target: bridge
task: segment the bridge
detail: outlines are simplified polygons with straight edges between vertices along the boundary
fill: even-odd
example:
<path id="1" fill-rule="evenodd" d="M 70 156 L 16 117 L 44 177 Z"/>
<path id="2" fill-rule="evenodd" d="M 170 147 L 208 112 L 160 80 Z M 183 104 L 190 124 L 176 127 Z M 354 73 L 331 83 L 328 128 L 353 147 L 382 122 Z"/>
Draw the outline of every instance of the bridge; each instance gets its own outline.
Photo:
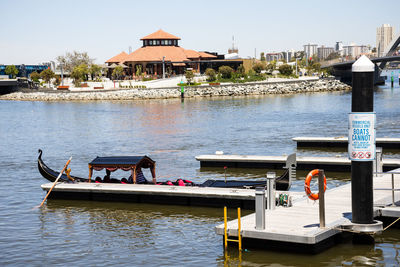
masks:
<path id="1" fill-rule="evenodd" d="M 375 65 L 375 69 L 374 84 L 380 84 L 384 83 L 384 79 L 381 76 L 381 71 L 385 68 L 387 63 L 393 61 L 400 61 L 400 55 L 393 55 L 400 44 L 400 32 L 391 42 L 383 53 L 387 56 L 375 58 L 371 58 L 371 60 Z M 333 76 L 340 78 L 341 81 L 348 83 L 352 83 L 352 78 L 351 67 L 355 60 L 350 61 L 342 62 L 327 65 L 322 68 L 332 68 Z"/>

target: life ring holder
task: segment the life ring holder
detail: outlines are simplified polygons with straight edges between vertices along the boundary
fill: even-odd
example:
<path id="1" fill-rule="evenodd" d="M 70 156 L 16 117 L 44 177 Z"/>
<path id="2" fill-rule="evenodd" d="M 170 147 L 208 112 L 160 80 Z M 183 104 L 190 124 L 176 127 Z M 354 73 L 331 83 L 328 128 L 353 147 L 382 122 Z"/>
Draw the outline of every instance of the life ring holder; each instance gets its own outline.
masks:
<path id="1" fill-rule="evenodd" d="M 304 188 L 307 195 L 309 199 L 314 200 L 318 200 L 319 198 L 319 193 L 313 193 L 310 188 L 310 183 L 312 179 L 313 176 L 318 176 L 319 174 L 319 170 L 317 169 L 313 169 L 315 170 L 310 171 L 307 176 L 305 180 L 305 183 Z M 324 174 L 324 193 L 326 190 L 327 181 L 326 183 L 326 177 Z"/>

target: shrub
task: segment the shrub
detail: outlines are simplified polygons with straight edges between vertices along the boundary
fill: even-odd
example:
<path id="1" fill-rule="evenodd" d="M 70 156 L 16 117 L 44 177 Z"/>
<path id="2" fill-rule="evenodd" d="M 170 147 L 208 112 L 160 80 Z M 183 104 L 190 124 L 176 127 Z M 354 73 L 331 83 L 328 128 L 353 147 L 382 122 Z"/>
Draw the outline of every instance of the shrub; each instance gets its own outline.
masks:
<path id="1" fill-rule="evenodd" d="M 267 72 L 271 73 L 275 70 L 276 66 L 275 62 L 270 62 L 266 67 Z"/>
<path id="2" fill-rule="evenodd" d="M 320 72 L 321 68 L 321 64 L 317 62 L 313 64 L 312 67 L 316 72 Z"/>
<path id="3" fill-rule="evenodd" d="M 291 66 L 287 64 L 284 64 L 279 67 L 279 72 L 283 75 L 289 76 L 290 75 L 293 73 L 293 70 Z"/>
<path id="4" fill-rule="evenodd" d="M 193 71 L 189 70 L 186 70 L 185 72 L 185 76 L 188 84 L 191 84 L 192 83 L 194 78 L 194 74 Z"/>
<path id="5" fill-rule="evenodd" d="M 256 73 L 260 74 L 258 73 L 262 73 L 260 72 L 265 69 L 264 63 L 263 65 L 261 62 L 259 62 L 253 65 L 253 69 Z"/>
<path id="6" fill-rule="evenodd" d="M 150 81 L 154 79 L 151 77 L 145 77 L 141 80 L 144 81 Z"/>
<path id="7" fill-rule="evenodd" d="M 243 76 L 245 73 L 245 69 L 243 65 L 244 64 L 240 64 L 238 68 L 237 69 L 237 73 L 241 76 Z"/>
<path id="8" fill-rule="evenodd" d="M 207 68 L 205 72 L 205 73 L 207 76 L 207 81 L 211 82 L 216 80 L 216 72 L 215 70 L 211 68 Z"/>
<path id="9" fill-rule="evenodd" d="M 220 73 L 222 78 L 226 79 L 230 79 L 232 77 L 233 69 L 231 67 L 227 66 L 222 66 L 218 68 L 219 72 Z"/>
<path id="10" fill-rule="evenodd" d="M 257 73 L 252 69 L 251 69 L 247 72 L 247 76 L 251 76 L 250 77 L 255 75 Z"/>

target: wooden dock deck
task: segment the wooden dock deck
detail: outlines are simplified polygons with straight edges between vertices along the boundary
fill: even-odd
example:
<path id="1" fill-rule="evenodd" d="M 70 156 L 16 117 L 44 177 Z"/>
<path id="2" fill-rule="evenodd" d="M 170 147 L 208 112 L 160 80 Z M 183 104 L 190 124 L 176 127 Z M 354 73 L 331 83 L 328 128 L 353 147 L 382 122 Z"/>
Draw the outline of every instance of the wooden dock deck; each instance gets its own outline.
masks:
<path id="1" fill-rule="evenodd" d="M 224 166 L 236 168 L 257 168 L 282 169 L 286 163 L 287 156 L 267 156 L 245 155 L 224 155 L 215 154 L 213 155 L 201 155 L 194 157 L 199 161 L 201 167 L 224 167 Z M 351 172 L 351 162 L 348 158 L 340 157 L 296 157 L 297 166 L 296 169 L 301 170 L 323 169 L 326 171 L 336 171 Z M 389 171 L 393 169 L 400 168 L 400 159 L 383 159 L 383 171 Z"/>
<path id="2" fill-rule="evenodd" d="M 298 147 L 321 147 L 319 148 L 326 147 L 342 147 L 344 148 L 348 146 L 348 136 L 341 136 L 337 137 L 296 137 L 291 139 L 296 142 Z M 376 138 L 376 146 L 385 149 L 400 149 L 400 138 Z"/>
<path id="3" fill-rule="evenodd" d="M 73 199 L 103 201 L 115 201 L 137 203 L 147 203 L 177 205 L 199 206 L 216 207 L 239 207 L 250 210 L 254 210 L 255 189 L 218 188 L 204 187 L 180 186 L 158 185 L 126 184 L 98 183 L 58 183 L 54 188 L 49 197 L 55 199 Z M 48 183 L 41 186 L 43 190 L 48 191 L 51 187 L 53 183 Z M 297 193 L 290 194 L 293 199 L 300 198 L 303 194 Z M 287 194 L 287 191 L 281 191 Z"/>
<path id="4" fill-rule="evenodd" d="M 265 210 L 266 229 L 262 230 L 255 230 L 255 213 L 249 215 L 242 218 L 241 223 L 243 245 L 249 244 L 260 243 L 266 248 L 270 244 L 276 246 L 283 243 L 287 246 L 293 246 L 300 248 L 310 249 L 310 253 L 314 248 L 318 253 L 318 248 L 322 248 L 322 244 L 326 245 L 328 241 L 332 242 L 333 237 L 339 233 L 341 233 L 340 226 L 351 223 L 351 183 L 326 191 L 325 196 L 326 218 L 326 227 L 323 229 L 319 228 L 319 205 L 310 200 L 306 197 L 294 201 L 292 207 L 277 207 L 273 211 Z M 386 174 L 379 177 L 374 177 L 374 213 L 376 217 L 383 216 L 396 217 L 400 217 L 400 207 L 389 207 L 392 202 L 391 179 L 391 174 Z M 238 223 L 237 219 L 229 222 L 227 228 L 229 236 L 237 236 Z M 224 235 L 224 225 L 222 224 L 215 228 L 217 234 Z M 397 175 L 395 182 L 395 188 L 400 188 L 400 175 Z M 395 199 L 399 200 L 400 196 L 400 192 L 395 191 Z"/>

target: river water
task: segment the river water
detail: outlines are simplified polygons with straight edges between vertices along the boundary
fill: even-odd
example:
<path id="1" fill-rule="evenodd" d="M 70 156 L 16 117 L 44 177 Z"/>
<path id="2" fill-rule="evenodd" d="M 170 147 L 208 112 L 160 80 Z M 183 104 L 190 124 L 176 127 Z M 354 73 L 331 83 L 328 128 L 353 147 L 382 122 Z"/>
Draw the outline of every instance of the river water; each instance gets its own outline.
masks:
<path id="1" fill-rule="evenodd" d="M 224 257 L 222 238 L 214 233 L 214 227 L 223 222 L 223 209 L 211 208 L 140 204 L 50 200 L 40 209 L 31 209 L 40 204 L 45 194 L 39 186 L 46 182 L 37 171 L 36 161 L 38 148 L 43 149 L 43 159 L 53 169 L 61 169 L 69 157 L 73 157 L 70 167 L 73 175 L 84 177 L 88 175 L 87 163 L 97 156 L 110 155 L 148 155 L 157 162 L 157 173 L 160 180 L 183 178 L 198 182 L 208 179 L 221 179 L 224 175 L 222 168 L 200 168 L 194 156 L 222 150 L 225 154 L 280 155 L 296 152 L 300 155 L 346 156 L 346 152 L 339 149 L 325 150 L 297 149 L 291 138 L 298 136 L 346 136 L 348 116 L 351 104 L 351 92 L 266 96 L 202 98 L 179 100 L 124 101 L 118 102 L 34 102 L 0 101 L 0 265 L 79 265 L 101 266 L 118 265 L 147 266 L 235 266 L 240 263 L 235 249 L 229 249 L 229 260 Z M 312 265 L 400 265 L 400 229 L 393 228 L 378 236 L 374 245 L 359 245 L 344 243 L 314 256 L 256 250 L 245 250 L 242 256 L 241 266 L 264 266 L 272 264 L 279 266 Z M 390 84 L 378 87 L 375 92 L 375 110 L 377 114 L 377 137 L 400 137 L 400 89 L 396 78 L 394 89 L 390 88 Z M 228 169 L 228 179 L 263 179 L 267 170 Z M 328 173 L 328 189 L 349 182 L 349 174 Z M 291 191 L 302 191 L 306 172 L 299 172 Z M 384 157 L 399 157 L 399 151 L 384 151 Z M 229 214 L 234 218 L 235 212 L 230 209 Z"/>

